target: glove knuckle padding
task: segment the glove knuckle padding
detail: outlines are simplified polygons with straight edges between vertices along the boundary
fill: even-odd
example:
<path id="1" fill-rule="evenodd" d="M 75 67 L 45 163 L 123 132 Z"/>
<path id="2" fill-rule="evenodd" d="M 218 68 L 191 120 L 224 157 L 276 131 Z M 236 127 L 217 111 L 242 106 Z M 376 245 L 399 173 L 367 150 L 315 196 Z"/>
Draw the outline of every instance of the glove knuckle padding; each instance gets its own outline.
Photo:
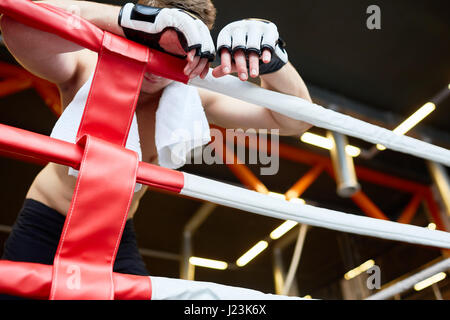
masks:
<path id="1" fill-rule="evenodd" d="M 232 29 L 232 47 L 233 51 L 237 49 L 246 49 L 246 29 L 238 26 Z"/>
<path id="2" fill-rule="evenodd" d="M 173 14 L 172 19 L 174 23 L 173 27 L 175 27 L 178 31 L 182 33 L 186 39 L 188 47 L 190 48 L 194 46 L 199 46 L 201 39 L 196 26 L 195 21 L 191 17 L 176 9 L 171 9 Z"/>
<path id="3" fill-rule="evenodd" d="M 175 27 L 172 15 L 171 14 L 167 9 L 163 9 L 157 17 L 155 21 L 155 32 L 158 33 L 162 32 L 165 28 L 170 27 Z"/>
<path id="4" fill-rule="evenodd" d="M 237 21 L 229 24 L 220 31 L 217 41 L 218 50 L 225 48 L 233 52 L 239 49 L 243 49 L 247 55 L 250 52 L 255 52 L 261 55 L 263 49 L 268 48 L 272 53 L 272 61 L 266 65 L 260 61 L 260 74 L 265 74 L 275 72 L 288 62 L 287 52 L 282 47 L 282 41 L 280 38 L 277 26 L 270 21 L 257 19 L 247 19 L 245 20 Z"/>
<path id="5" fill-rule="evenodd" d="M 201 52 L 207 54 L 214 54 L 214 45 L 212 41 L 212 39 L 210 35 L 209 30 L 205 24 L 202 21 L 198 20 L 196 21 L 198 33 L 200 35 L 201 45 Z"/>
<path id="6" fill-rule="evenodd" d="M 261 51 L 261 47 L 263 35 L 264 35 L 264 31 L 258 26 L 257 28 L 251 29 L 247 32 L 247 48 L 256 50 L 259 52 Z"/>
<path id="7" fill-rule="evenodd" d="M 276 26 L 272 23 L 269 24 L 265 23 L 261 23 L 263 24 L 264 34 L 262 41 L 262 45 L 270 46 L 273 49 L 275 49 L 275 46 L 279 38 L 279 34 Z"/>
<path id="8" fill-rule="evenodd" d="M 220 31 L 217 42 L 218 49 L 219 51 L 223 48 L 231 49 L 232 44 L 231 29 L 226 27 Z"/>
<path id="9" fill-rule="evenodd" d="M 176 8 L 158 8 L 142 5 L 136 5 L 129 3 L 122 7 L 119 17 L 119 25 L 123 27 L 125 35 L 132 40 L 143 43 L 149 43 L 148 35 L 154 35 L 149 45 L 158 47 L 157 43 L 161 33 L 168 28 L 172 28 L 182 35 L 186 41 L 185 45 L 187 50 L 196 49 L 196 55 L 206 55 L 211 61 L 214 57 L 215 49 L 208 27 L 199 19 L 184 10 Z M 137 35 L 129 30 L 139 31 L 147 34 L 146 36 Z"/>

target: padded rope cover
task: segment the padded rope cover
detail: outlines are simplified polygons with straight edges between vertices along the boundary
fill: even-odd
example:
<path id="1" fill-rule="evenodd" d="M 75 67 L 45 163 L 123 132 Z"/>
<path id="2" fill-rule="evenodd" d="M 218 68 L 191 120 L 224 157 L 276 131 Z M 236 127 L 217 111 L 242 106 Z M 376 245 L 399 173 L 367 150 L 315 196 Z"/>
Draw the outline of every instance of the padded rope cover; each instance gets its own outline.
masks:
<path id="1" fill-rule="evenodd" d="M 134 192 L 138 161 L 137 154 L 124 148 L 140 91 L 142 81 L 149 55 L 147 48 L 140 46 L 128 46 L 126 40 L 105 31 L 92 84 L 77 136 L 77 144 L 84 146 L 84 153 L 76 186 L 54 261 L 53 278 L 50 299 L 83 299 L 110 300 L 114 299 L 112 272 L 114 261 Z M 104 183 L 105 178 L 115 176 L 108 183 Z"/>
<path id="2" fill-rule="evenodd" d="M 28 0 L 0 0 L 0 12 L 28 26 L 47 32 L 55 34 L 65 39 L 78 44 L 81 46 L 99 53 L 103 45 L 103 35 L 109 33 L 102 30 L 91 23 L 83 19 L 58 8 L 48 5 L 34 3 Z M 181 82 L 186 83 L 190 80 L 182 71 L 186 65 L 186 61 L 155 50 L 149 50 L 149 59 L 146 71 L 153 74 Z M 129 49 L 139 47 L 147 48 L 139 44 L 127 40 L 123 42 L 125 47 L 121 48 L 120 52 L 125 52 Z M 69 21 L 73 21 L 77 18 L 76 27 Z"/>
<path id="3" fill-rule="evenodd" d="M 450 150 L 404 135 L 399 135 L 390 130 L 360 120 L 307 101 L 298 97 L 264 89 L 250 82 L 242 82 L 237 78 L 230 75 L 219 78 L 215 78 L 209 73 L 205 79 L 195 78 L 190 81 L 190 85 L 216 92 L 247 102 L 263 106 L 266 108 L 292 118 L 306 122 L 318 127 L 341 133 L 345 135 L 355 137 L 376 144 L 381 144 L 390 149 L 408 154 L 424 159 L 437 162 L 450 167 Z"/>
<path id="4" fill-rule="evenodd" d="M 109 33 L 105 33 L 103 44 L 98 60 L 91 87 L 77 135 L 77 140 L 87 134 L 94 136 L 124 147 L 128 136 L 145 71 L 145 66 L 148 60 L 148 49 L 140 46 L 132 47 L 127 47 L 127 40 Z"/>
<path id="5" fill-rule="evenodd" d="M 28 162 L 39 163 L 50 161 L 59 164 L 71 167 L 78 170 L 83 156 L 83 149 L 81 146 L 64 141 L 52 138 L 48 136 L 1 124 L 0 125 L 0 152 L 11 158 L 18 158 Z M 184 176 L 182 172 L 158 166 L 140 161 L 137 174 L 137 183 L 141 183 L 156 188 L 172 192 L 179 193 L 184 185 Z"/>
<path id="6" fill-rule="evenodd" d="M 82 146 L 51 138 L 47 136 L 0 124 L 0 152 L 7 152 L 8 157 L 19 158 L 32 162 L 49 161 L 79 169 L 83 154 Z M 0 262 L 0 275 L 9 275 L 0 277 L 0 293 L 8 294 L 37 299 L 48 299 L 50 292 L 53 266 L 32 263 L 14 262 L 4 260 Z M 184 173 L 146 163 L 140 161 L 137 173 L 137 182 L 168 191 L 179 193 L 184 186 Z M 152 289 L 149 277 L 113 273 L 114 289 L 114 299 L 118 300 L 129 299 L 150 299 L 152 295 Z M 110 176 L 101 183 L 109 183 Z"/>
<path id="7" fill-rule="evenodd" d="M 0 292 L 6 294 L 19 296 L 34 299 L 48 299 L 50 294 L 53 268 L 52 266 L 34 263 L 15 262 L 0 260 L 0 268 L 2 276 L 0 279 Z M 132 275 L 117 273 L 113 273 L 114 291 L 114 300 L 150 300 L 152 293 L 150 277 Z"/>
<path id="8" fill-rule="evenodd" d="M 59 35 L 73 39 L 92 49 L 99 49 L 99 60 L 95 73 L 93 83 L 77 137 L 77 145 L 84 147 L 84 154 L 70 209 L 68 213 L 54 262 L 50 299 L 114 299 L 115 293 L 112 268 L 134 191 L 138 166 L 137 154 L 123 148 L 135 109 L 144 73 L 149 65 L 150 52 L 148 48 L 138 45 L 99 29 L 87 22 L 77 18 L 84 30 L 75 29 L 67 20 L 71 15 L 50 6 L 42 8 L 28 1 L 15 1 L 1 0 L 0 10 L 19 21 L 48 32 L 57 29 Z M 181 71 L 184 64 L 179 62 L 176 67 L 159 73 L 174 73 L 172 78 L 185 79 Z M 58 21 L 57 25 L 49 23 L 53 18 Z M 114 176 L 114 180 L 105 182 L 110 176 Z M 83 30 L 89 35 L 83 39 Z M 110 89 L 105 95 L 102 91 L 106 88 Z M 99 48 L 99 38 L 102 42 Z"/>
<path id="9" fill-rule="evenodd" d="M 114 292 L 112 275 L 114 262 L 134 192 L 138 160 L 137 154 L 120 146 L 86 135 L 79 142 L 85 149 L 70 209 L 67 215 L 54 261 L 52 287 L 50 299 L 80 299 L 113 300 Z M 115 177 L 104 184 L 105 177 Z"/>

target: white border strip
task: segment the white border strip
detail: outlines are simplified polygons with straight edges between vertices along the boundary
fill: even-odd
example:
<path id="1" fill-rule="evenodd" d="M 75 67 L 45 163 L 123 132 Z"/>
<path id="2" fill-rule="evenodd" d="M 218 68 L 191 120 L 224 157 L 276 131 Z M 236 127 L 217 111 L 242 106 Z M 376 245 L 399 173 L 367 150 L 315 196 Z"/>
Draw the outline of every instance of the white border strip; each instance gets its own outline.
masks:
<path id="1" fill-rule="evenodd" d="M 426 228 L 350 214 L 308 205 L 301 205 L 278 199 L 253 191 L 182 172 L 185 179 L 184 187 L 179 194 L 200 199 L 229 207 L 284 220 L 291 220 L 314 226 L 373 237 L 450 249 L 450 233 L 437 230 L 430 230 Z"/>
<path id="2" fill-rule="evenodd" d="M 219 284 L 209 282 L 193 281 L 150 276 L 152 287 L 152 300 L 303 300 L 302 298 L 285 296 L 280 295 L 266 294 L 259 291 L 237 287 L 221 285 Z"/>
<path id="3" fill-rule="evenodd" d="M 388 299 L 396 295 L 406 291 L 413 287 L 417 283 L 440 272 L 447 271 L 450 267 L 450 257 L 442 261 L 403 280 L 398 282 L 387 288 L 365 299 L 366 300 L 383 300 Z"/>
<path id="4" fill-rule="evenodd" d="M 233 76 L 228 76 L 216 79 L 212 76 L 210 72 L 204 81 L 198 78 L 191 80 L 190 84 L 213 91 L 251 103 L 263 106 L 271 110 L 298 120 L 304 121 L 318 127 L 323 128 L 349 136 L 355 137 L 376 144 L 381 144 L 390 149 L 409 154 L 443 164 L 450 167 L 450 150 L 440 147 L 406 136 L 396 134 L 392 131 L 325 108 L 307 101 L 300 98 L 272 91 L 266 90 L 248 82 L 243 82 Z"/>

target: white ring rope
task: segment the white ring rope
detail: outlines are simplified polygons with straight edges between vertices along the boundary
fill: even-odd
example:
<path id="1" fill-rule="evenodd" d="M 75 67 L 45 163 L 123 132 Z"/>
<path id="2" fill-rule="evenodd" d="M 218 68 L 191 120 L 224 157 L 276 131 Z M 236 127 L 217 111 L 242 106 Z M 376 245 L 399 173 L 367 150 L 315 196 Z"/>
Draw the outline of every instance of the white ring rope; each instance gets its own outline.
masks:
<path id="1" fill-rule="evenodd" d="M 233 76 L 228 76 L 220 78 L 215 78 L 209 73 L 205 80 L 197 79 L 191 80 L 190 84 L 236 98 L 251 103 L 263 106 L 271 110 L 298 120 L 304 121 L 318 127 L 326 129 L 357 138 L 376 144 L 381 144 L 390 149 L 394 150 L 450 166 L 450 150 L 406 136 L 396 134 L 392 131 L 334 111 L 312 103 L 300 98 L 264 89 L 248 82 L 243 82 Z"/>
<path id="2" fill-rule="evenodd" d="M 419 282 L 440 272 L 447 271 L 450 267 L 450 258 L 449 258 L 437 263 L 432 266 L 417 273 L 403 280 L 398 282 L 387 288 L 365 299 L 366 300 L 383 300 L 388 299 L 409 289 Z"/>
<path id="3" fill-rule="evenodd" d="M 180 194 L 226 206 L 262 215 L 285 220 L 291 220 L 313 226 L 379 238 L 450 249 L 450 233 L 437 230 L 432 230 L 422 227 L 355 215 L 313 206 L 296 204 L 285 200 L 274 198 L 264 194 L 193 175 L 184 172 L 184 186 Z"/>
<path id="4" fill-rule="evenodd" d="M 152 289 L 152 300 L 303 300 L 302 298 L 270 294 L 266 294 L 255 290 L 237 287 L 229 286 L 208 282 L 184 280 L 160 277 L 155 277 L 151 276 L 150 278 Z"/>

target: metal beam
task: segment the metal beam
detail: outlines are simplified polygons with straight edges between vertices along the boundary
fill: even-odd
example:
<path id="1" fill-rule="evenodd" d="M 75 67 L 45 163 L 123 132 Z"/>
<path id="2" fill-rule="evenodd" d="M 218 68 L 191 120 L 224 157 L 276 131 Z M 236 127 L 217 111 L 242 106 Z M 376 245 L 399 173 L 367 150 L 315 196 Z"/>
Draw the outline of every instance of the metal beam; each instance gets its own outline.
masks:
<path id="1" fill-rule="evenodd" d="M 378 208 L 364 192 L 360 191 L 357 191 L 351 198 L 354 203 L 369 217 L 385 220 L 389 220 L 385 214 Z"/>
<path id="2" fill-rule="evenodd" d="M 177 262 L 181 260 L 181 256 L 179 254 L 171 253 L 163 251 L 148 249 L 144 248 L 140 248 L 139 251 L 142 256 L 146 256 L 146 257 L 162 259 L 167 260 L 177 261 Z"/>
<path id="3" fill-rule="evenodd" d="M 422 196 L 419 192 L 412 197 L 412 198 L 408 204 L 404 209 L 397 220 L 397 222 L 401 223 L 405 223 L 407 224 L 411 223 L 411 222 L 415 215 L 422 201 Z"/>
<path id="4" fill-rule="evenodd" d="M 435 184 L 439 193 L 445 208 L 446 216 L 450 218 L 450 181 L 445 168 L 441 165 L 435 162 L 427 161 L 427 164 L 432 177 Z"/>
<path id="5" fill-rule="evenodd" d="M 304 176 L 303 176 L 285 193 L 287 201 L 288 200 L 290 200 L 294 198 L 298 198 L 302 196 L 302 195 L 317 179 L 323 171 L 324 169 L 324 165 L 320 163 L 311 168 Z"/>
<path id="6" fill-rule="evenodd" d="M 305 224 L 301 224 L 297 239 L 295 248 L 291 263 L 286 277 L 283 286 L 282 295 L 288 295 L 291 289 L 298 267 L 305 242 L 306 234 L 309 226 Z"/>
<path id="7" fill-rule="evenodd" d="M 189 263 L 189 258 L 192 256 L 193 252 L 192 238 L 195 232 L 214 210 L 217 206 L 216 204 L 205 202 L 201 206 L 191 218 L 185 226 L 183 231 L 182 250 L 182 256 L 180 270 L 180 278 L 187 280 L 194 280 L 195 267 Z"/>
<path id="8" fill-rule="evenodd" d="M 332 161 L 336 179 L 337 187 L 337 194 L 342 197 L 347 198 L 352 196 L 361 189 L 357 179 L 353 158 L 347 154 L 346 149 L 348 142 L 347 137 L 340 133 L 328 131 L 326 136 L 333 142 L 333 146 L 330 152 Z"/>
<path id="9" fill-rule="evenodd" d="M 285 283 L 286 278 L 286 274 L 285 267 L 283 261 L 282 253 L 284 249 L 298 239 L 298 233 L 293 232 L 294 229 L 286 235 L 278 240 L 273 247 L 274 278 L 275 284 L 275 294 L 283 294 L 283 290 Z M 295 275 L 288 293 L 293 296 L 299 296 L 299 291 Z"/>
<path id="10" fill-rule="evenodd" d="M 436 300 L 443 300 L 443 298 L 440 290 L 438 285 L 436 283 L 432 285 L 433 292 L 435 296 Z"/>
<path id="11" fill-rule="evenodd" d="M 12 227 L 10 226 L 4 225 L 0 225 L 0 232 L 8 234 L 9 233 L 12 231 Z"/>
<path id="12" fill-rule="evenodd" d="M 275 290 L 275 294 L 279 294 L 281 295 L 283 291 L 284 281 L 286 274 L 282 257 L 282 252 L 280 248 L 274 248 L 273 251 L 273 268 L 274 276 Z"/>

